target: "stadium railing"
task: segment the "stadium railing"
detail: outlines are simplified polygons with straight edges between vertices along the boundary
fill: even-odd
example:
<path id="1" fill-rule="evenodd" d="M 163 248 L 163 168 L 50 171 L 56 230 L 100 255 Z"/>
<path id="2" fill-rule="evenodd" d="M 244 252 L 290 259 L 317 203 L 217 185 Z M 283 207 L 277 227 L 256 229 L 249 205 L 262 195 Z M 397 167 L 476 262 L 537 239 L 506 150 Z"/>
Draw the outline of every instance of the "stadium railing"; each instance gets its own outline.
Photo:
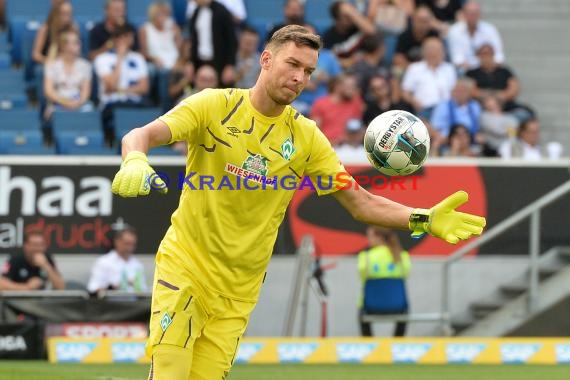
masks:
<path id="1" fill-rule="evenodd" d="M 513 227 L 530 218 L 529 239 L 529 253 L 530 261 L 529 268 L 530 274 L 528 279 L 529 283 L 529 295 L 527 301 L 527 313 L 530 314 L 537 311 L 537 306 L 539 295 L 539 266 L 541 231 L 541 224 L 540 215 L 542 210 L 549 205 L 570 193 L 570 180 L 568 180 L 520 210 L 505 219 L 487 231 L 480 237 L 468 243 L 457 250 L 447 257 L 443 263 L 442 280 L 442 323 L 441 328 L 448 335 L 453 334 L 451 323 L 450 311 L 451 297 L 450 293 L 451 285 L 451 266 L 460 260 L 473 250 L 491 241 Z"/>

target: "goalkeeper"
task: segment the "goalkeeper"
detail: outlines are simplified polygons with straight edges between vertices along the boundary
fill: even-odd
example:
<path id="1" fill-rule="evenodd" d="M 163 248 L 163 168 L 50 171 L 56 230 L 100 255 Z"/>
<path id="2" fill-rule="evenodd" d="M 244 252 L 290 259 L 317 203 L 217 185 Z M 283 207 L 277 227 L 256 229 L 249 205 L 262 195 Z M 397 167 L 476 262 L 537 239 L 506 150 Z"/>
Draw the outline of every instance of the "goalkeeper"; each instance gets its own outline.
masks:
<path id="1" fill-rule="evenodd" d="M 146 351 L 153 357 L 149 378 L 156 380 L 217 380 L 225 378 L 233 363 L 239 343 L 259 295 L 278 230 L 294 192 L 282 188 L 265 190 L 252 180 L 245 189 L 244 178 L 236 177 L 246 172 L 269 177 L 310 176 L 315 184 L 318 178 L 331 179 L 333 184 L 318 186 L 318 195 L 332 194 L 357 220 L 369 224 L 398 229 L 410 229 L 413 235 L 429 233 L 453 244 L 481 233 L 485 223 L 485 218 L 454 211 L 467 200 L 466 192 L 457 192 L 430 209 L 413 209 L 353 186 L 339 191 L 343 184 L 336 182 L 337 174 L 345 172 L 329 142 L 312 120 L 306 119 L 289 105 L 302 91 L 316 67 L 321 40 L 302 26 L 291 25 L 276 31 L 260 56 L 261 72 L 257 82 L 252 89 L 208 89 L 187 98 L 160 118 L 127 134 L 122 141 L 123 162 L 112 183 L 112 192 L 124 197 L 147 195 L 153 189 L 165 192 L 167 187 L 155 176 L 146 156 L 148 148 L 185 140 L 188 144 L 187 171 L 233 181 L 231 185 L 215 191 L 183 189 L 178 207 L 157 252 L 149 337 Z M 239 190 L 235 190 L 238 179 L 243 183 Z"/>

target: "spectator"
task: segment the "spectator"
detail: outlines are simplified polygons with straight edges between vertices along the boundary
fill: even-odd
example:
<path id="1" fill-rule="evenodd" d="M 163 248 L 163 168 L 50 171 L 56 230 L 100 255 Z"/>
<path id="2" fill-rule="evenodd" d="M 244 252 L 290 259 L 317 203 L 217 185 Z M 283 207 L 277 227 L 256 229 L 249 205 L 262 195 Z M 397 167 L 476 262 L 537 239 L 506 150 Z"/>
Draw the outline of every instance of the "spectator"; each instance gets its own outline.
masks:
<path id="1" fill-rule="evenodd" d="M 372 20 L 378 29 L 387 34 L 392 34 L 397 35 L 403 32 L 407 26 L 408 20 L 408 15 L 401 1 L 387 0 L 371 0 L 368 2 L 367 17 Z M 409 3 L 413 3 L 413 0 L 405 0 Z M 411 5 L 413 9 L 413 4 L 411 4 Z"/>
<path id="2" fill-rule="evenodd" d="M 190 54 L 191 50 L 190 45 L 190 41 L 186 40 L 182 43 L 181 53 L 177 61 L 170 71 L 169 74 L 169 85 L 168 90 L 170 101 L 176 103 L 180 99 L 184 98 L 190 94 L 195 71 L 190 59 Z"/>
<path id="3" fill-rule="evenodd" d="M 106 52 L 114 47 L 112 36 L 115 30 L 124 26 L 132 32 L 135 38 L 132 48 L 134 51 L 138 51 L 139 47 L 134 26 L 126 20 L 126 8 L 124 0 L 106 0 L 105 7 L 105 17 L 104 21 L 97 23 L 89 33 L 89 58 L 92 62 L 100 54 Z"/>
<path id="4" fill-rule="evenodd" d="M 460 78 L 456 83 L 452 90 L 451 99 L 443 101 L 437 104 L 431 116 L 431 125 L 442 137 L 447 138 L 453 125 L 460 124 L 467 128 L 470 134 L 474 136 L 479 132 L 479 122 L 481 114 L 481 107 L 479 103 L 471 97 L 473 85 L 473 81 L 465 78 Z"/>
<path id="5" fill-rule="evenodd" d="M 343 143 L 346 137 L 345 132 L 346 125 L 349 119 L 362 119 L 364 104 L 358 90 L 357 80 L 355 76 L 348 74 L 342 74 L 331 81 L 331 90 L 329 94 L 316 100 L 310 114 L 310 118 L 313 119 L 333 145 L 337 145 Z"/>
<path id="6" fill-rule="evenodd" d="M 408 253 L 402 247 L 396 232 L 377 226 L 369 226 L 366 232 L 370 247 L 368 250 L 361 251 L 358 255 L 358 270 L 362 284 L 363 294 L 366 282 L 370 280 L 385 279 L 405 279 L 408 275 L 411 269 L 411 261 Z M 405 335 L 407 324 L 406 322 L 397 322 L 393 334 L 396 337 L 401 337 Z M 360 322 L 361 336 L 373 336 L 370 322 L 368 322 Z M 364 304 L 364 293 L 361 300 L 360 313 L 364 312 L 363 308 Z M 404 293 L 405 300 L 401 300 L 407 305 L 407 298 Z M 402 310 L 401 313 L 407 313 L 407 310 Z"/>
<path id="7" fill-rule="evenodd" d="M 284 23 L 274 26 L 270 31 L 267 36 L 267 42 L 276 31 L 287 25 L 300 25 L 312 29 L 311 25 L 305 22 L 305 17 L 304 2 L 301 0 L 285 0 L 283 7 Z"/>
<path id="8" fill-rule="evenodd" d="M 495 60 L 495 56 L 493 48 L 490 44 L 484 44 L 478 48 L 477 53 L 480 63 L 479 67 L 468 71 L 466 75 L 475 81 L 475 86 L 473 90 L 473 96 L 480 100 L 489 95 L 493 95 L 497 97 L 501 103 L 504 110 L 512 113 L 519 118 L 520 121 L 534 117 L 534 111 L 528 107 L 517 103 L 516 99 L 520 91 L 520 85 L 518 80 L 509 68 Z"/>
<path id="9" fill-rule="evenodd" d="M 457 79 L 455 68 L 449 63 L 444 61 L 444 47 L 442 41 L 435 37 L 430 37 L 423 42 L 422 47 L 423 60 L 410 64 L 405 73 L 402 81 L 403 99 L 412 106 L 414 112 L 423 118 L 429 120 L 433 109 L 438 103 L 449 99 L 453 88 Z"/>
<path id="10" fill-rule="evenodd" d="M 518 133 L 516 138 L 507 140 L 500 146 L 499 151 L 500 156 L 507 159 L 514 158 L 520 158 L 527 160 L 537 161 L 545 158 L 556 159 L 560 158 L 562 154 L 562 146 L 556 142 L 549 143 L 544 146 L 540 144 L 540 122 L 536 119 L 529 119 L 522 123 L 519 128 Z"/>
<path id="11" fill-rule="evenodd" d="M 365 129 L 361 120 L 359 119 L 349 119 L 346 124 L 345 131 L 346 129 L 346 140 L 341 144 L 334 147 L 339 159 L 342 163 L 361 159 L 365 157 L 365 152 L 363 144 Z"/>
<path id="12" fill-rule="evenodd" d="M 483 45 L 485 43 L 492 45 L 495 53 L 495 60 L 500 63 L 504 62 L 505 58 L 502 41 L 499 33 L 495 26 L 483 20 L 480 20 L 481 12 L 480 6 L 477 2 L 469 0 L 463 7 L 462 11 L 464 20 L 457 22 L 450 27 L 448 34 L 448 41 L 450 54 L 452 63 L 463 71 L 477 67 L 480 61 L 476 55 L 476 47 Z"/>
<path id="13" fill-rule="evenodd" d="M 241 24 L 247 17 L 247 13 L 245 5 L 243 0 L 215 0 L 219 3 L 225 7 L 229 11 L 233 18 L 234 23 L 237 25 Z M 198 6 L 197 3 L 201 0 L 189 0 L 186 12 L 186 17 L 190 20 Z"/>
<path id="14" fill-rule="evenodd" d="M 112 144 L 114 140 L 114 132 L 113 109 L 119 107 L 134 107 L 149 106 L 150 102 L 146 96 L 149 90 L 149 74 L 146 61 L 140 53 L 132 51 L 134 36 L 132 29 L 127 24 L 115 29 L 112 36 L 112 43 L 114 47 L 106 52 L 99 54 L 95 60 L 94 65 L 99 84 L 99 99 L 102 110 L 103 124 L 108 144 Z"/>
<path id="15" fill-rule="evenodd" d="M 257 49 L 259 42 L 259 33 L 253 28 L 247 26 L 243 28 L 240 36 L 236 61 L 236 87 L 241 88 L 249 88 L 254 86 L 258 75 L 261 69 L 260 62 L 260 55 Z"/>
<path id="16" fill-rule="evenodd" d="M 438 30 L 441 36 L 445 36 L 447 33 L 450 26 L 456 21 L 458 12 L 461 11 L 463 0 L 415 0 L 416 6 L 427 6 L 431 11 L 434 16 L 432 23 L 432 27 L 437 30 Z"/>
<path id="17" fill-rule="evenodd" d="M 191 49 L 192 47 L 191 58 L 196 70 L 203 65 L 210 65 L 215 68 L 222 86 L 231 86 L 235 81 L 236 74 L 235 69 L 237 46 L 237 39 L 231 15 L 225 7 L 216 1 L 210 0 L 196 0 L 198 7 L 194 13 L 190 21 Z"/>
<path id="18" fill-rule="evenodd" d="M 441 155 L 448 157 L 477 157 L 481 151 L 480 146 L 475 144 L 473 136 L 465 125 L 459 124 L 454 124 L 450 129 L 447 145 L 443 147 Z"/>
<path id="19" fill-rule="evenodd" d="M 324 33 L 323 40 L 324 47 L 331 50 L 340 58 L 350 58 L 359 48 L 363 38 L 368 35 L 374 34 L 376 30 L 374 24 L 357 10 L 352 4 L 346 1 L 335 1 L 330 8 L 330 13 L 335 23 Z M 349 65 L 348 62 L 345 66 Z"/>
<path id="20" fill-rule="evenodd" d="M 73 9 L 70 1 L 61 1 L 57 3 L 53 3 L 46 22 L 40 27 L 35 37 L 32 52 L 32 58 L 35 63 L 43 64 L 49 59 L 53 59 L 57 55 L 58 49 L 57 43 L 59 40 L 59 34 L 64 30 L 72 29 L 79 30 L 73 19 Z"/>
<path id="21" fill-rule="evenodd" d="M 394 67 L 397 73 L 403 73 L 410 63 L 421 61 L 422 55 L 422 46 L 424 41 L 431 37 L 439 37 L 438 31 L 432 28 L 432 24 L 434 18 L 429 8 L 420 5 L 414 12 L 409 27 L 398 37 L 393 62 Z"/>
<path id="22" fill-rule="evenodd" d="M 108 290 L 118 290 L 126 292 L 139 292 L 148 290 L 145 279 L 144 272 L 144 266 L 134 255 L 137 243 L 137 236 L 136 231 L 132 228 L 128 227 L 117 232 L 114 238 L 114 248 L 106 254 L 98 258 L 95 262 L 91 270 L 91 275 L 87 287 L 88 292 L 92 294 L 100 294 Z"/>
<path id="23" fill-rule="evenodd" d="M 504 112 L 498 98 L 492 95 L 488 95 L 483 100 L 483 110 L 480 121 L 482 134 L 485 144 L 483 154 L 486 156 L 497 156 L 499 147 L 507 140 L 516 135 L 519 123 L 518 119 L 512 115 Z"/>
<path id="24" fill-rule="evenodd" d="M 24 236 L 24 240 L 21 253 L 11 255 L 9 259 L 3 266 L 1 270 L 0 281 L 0 290 L 35 290 L 44 289 L 49 281 L 52 288 L 57 290 L 61 290 L 65 288 L 64 280 L 59 272 L 53 259 L 50 255 L 46 253 L 47 245 L 43 233 L 38 230 L 30 230 Z"/>
<path id="25" fill-rule="evenodd" d="M 367 125 L 377 116 L 387 111 L 394 110 L 403 110 L 410 111 L 409 106 L 401 102 L 394 102 L 391 93 L 391 87 L 388 80 L 384 76 L 376 75 L 370 79 L 369 86 L 369 96 L 366 100 L 365 110 L 363 118 L 364 125 Z"/>
<path id="26" fill-rule="evenodd" d="M 385 52 L 383 39 L 383 35 L 379 32 L 375 34 L 364 38 L 361 45 L 361 56 L 347 71 L 352 73 L 357 76 L 361 93 L 366 100 L 369 94 L 368 94 L 370 78 L 375 75 L 381 75 L 389 79 L 391 75 L 391 68 L 383 65 L 384 52 Z M 398 89 L 397 82 L 392 89 Z M 393 95 L 397 97 L 397 93 Z"/>
<path id="27" fill-rule="evenodd" d="M 59 52 L 57 57 L 52 61 L 48 61 L 45 66 L 44 84 L 44 91 L 47 102 L 43 115 L 44 122 L 49 122 L 54 111 L 80 111 L 84 112 L 93 110 L 93 105 L 89 100 L 91 93 L 92 67 L 88 61 L 80 56 L 81 50 L 81 43 L 79 34 L 74 28 L 60 33 L 59 37 L 58 48 Z"/>
<path id="28" fill-rule="evenodd" d="M 151 62 L 159 69 L 165 69 L 170 70 L 177 61 L 182 42 L 181 32 L 178 26 L 171 17 L 171 9 L 169 3 L 158 1 L 153 3 L 149 6 L 148 13 L 149 20 L 139 28 L 139 37 L 141 52 L 149 62 Z"/>

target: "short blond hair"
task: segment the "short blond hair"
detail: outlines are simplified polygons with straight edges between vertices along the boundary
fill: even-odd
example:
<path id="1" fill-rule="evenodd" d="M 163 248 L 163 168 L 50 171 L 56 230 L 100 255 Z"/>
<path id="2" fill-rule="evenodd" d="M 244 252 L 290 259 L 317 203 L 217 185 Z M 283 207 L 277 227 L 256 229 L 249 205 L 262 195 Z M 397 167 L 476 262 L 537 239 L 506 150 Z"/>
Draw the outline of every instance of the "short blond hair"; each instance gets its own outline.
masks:
<path id="1" fill-rule="evenodd" d="M 281 28 L 274 33 L 266 45 L 265 49 L 274 51 L 278 50 L 283 46 L 289 42 L 294 42 L 296 46 L 306 46 L 314 50 L 320 50 L 322 46 L 322 41 L 319 35 L 313 33 L 303 26 L 297 25 L 288 25 Z"/>

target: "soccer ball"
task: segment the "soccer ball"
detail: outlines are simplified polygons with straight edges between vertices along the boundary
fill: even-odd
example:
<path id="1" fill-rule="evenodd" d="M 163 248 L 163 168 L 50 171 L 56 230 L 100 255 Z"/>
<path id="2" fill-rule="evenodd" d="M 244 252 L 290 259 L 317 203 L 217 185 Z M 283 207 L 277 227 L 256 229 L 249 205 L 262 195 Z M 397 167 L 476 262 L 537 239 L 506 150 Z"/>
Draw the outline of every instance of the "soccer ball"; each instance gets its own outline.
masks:
<path id="1" fill-rule="evenodd" d="M 430 143 L 430 137 L 426 126 L 418 117 L 408 112 L 400 110 L 393 110 L 382 113 L 371 121 L 367 128 L 364 138 L 364 147 L 368 159 L 375 168 L 384 174 L 392 176 L 405 176 L 413 173 L 423 165 L 429 153 Z"/>

